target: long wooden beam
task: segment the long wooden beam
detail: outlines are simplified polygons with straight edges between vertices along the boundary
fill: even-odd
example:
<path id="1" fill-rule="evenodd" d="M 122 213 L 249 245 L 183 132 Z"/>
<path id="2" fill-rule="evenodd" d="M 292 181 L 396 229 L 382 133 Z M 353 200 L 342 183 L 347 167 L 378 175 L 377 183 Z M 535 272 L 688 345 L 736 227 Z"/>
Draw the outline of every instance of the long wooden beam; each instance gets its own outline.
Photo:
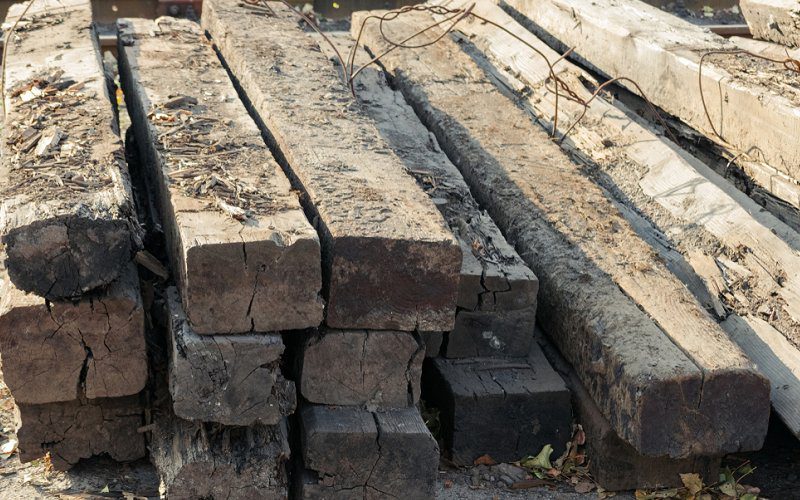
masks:
<path id="1" fill-rule="evenodd" d="M 772 401 L 781 418 L 797 433 L 800 407 L 782 387 L 788 380 L 796 380 L 800 366 L 785 347 L 770 340 L 776 335 L 799 341 L 800 329 L 796 314 L 800 309 L 800 281 L 788 270 L 800 268 L 798 235 L 724 180 L 704 164 L 652 130 L 647 123 L 618 102 L 613 104 L 601 98 L 590 103 L 587 109 L 573 101 L 561 99 L 559 131 L 563 133 L 586 111 L 585 116 L 562 143 L 562 148 L 595 167 L 595 178 L 636 210 L 644 214 L 659 233 L 668 236 L 669 245 L 678 250 L 693 273 L 707 283 L 713 294 L 724 306 L 714 312 L 721 321 L 734 311 L 746 319 L 724 321 L 723 327 L 772 382 Z M 456 28 L 485 55 L 492 71 L 513 91 L 526 89 L 521 101 L 548 131 L 552 129 L 556 98 L 547 85 L 548 67 L 544 59 L 533 52 L 526 44 L 533 46 L 553 61 L 560 56 L 495 5 L 481 2 L 475 12 L 503 26 L 519 39 L 489 25 L 466 21 Z M 568 61 L 557 65 L 558 77 L 578 91 L 578 96 L 587 101 L 591 95 L 582 82 L 592 82 L 592 77 Z M 748 315 L 757 318 L 769 310 L 763 325 L 748 327 Z M 765 364 L 760 361 L 772 356 L 785 357 L 784 363 Z M 685 274 L 680 277 L 691 287 L 695 278 Z M 460 7 L 466 2 L 456 0 L 440 3 Z M 743 268 L 752 278 L 737 276 Z M 741 279 L 747 280 L 747 287 L 741 287 Z M 703 297 L 710 295 L 704 290 L 699 290 Z M 733 264 L 726 256 L 736 256 Z"/>
<path id="2" fill-rule="evenodd" d="M 327 300 L 326 323 L 333 328 L 449 331 L 453 326 L 461 256 L 461 250 L 434 204 L 406 172 L 403 162 L 388 146 L 373 123 L 364 114 L 312 37 L 299 28 L 297 15 L 280 2 L 268 2 L 274 15 L 246 10 L 235 0 L 213 0 L 205 2 L 202 22 L 263 125 L 272 147 L 304 192 L 308 210 L 314 215 L 323 246 L 323 290 Z"/>
<path id="3" fill-rule="evenodd" d="M 578 372 L 618 434 L 644 454 L 679 457 L 694 453 L 713 453 L 759 447 L 766 432 L 769 386 L 737 347 L 725 335 L 684 287 L 666 268 L 638 236 L 599 187 L 589 181 L 529 117 L 497 89 L 475 62 L 447 37 L 435 45 L 417 51 L 396 50 L 380 60 L 402 92 L 460 170 L 476 195 L 542 282 L 538 317 Z M 434 22 L 430 15 L 413 12 L 383 26 L 390 37 L 398 41 Z M 366 27 L 362 43 L 375 55 L 389 47 L 374 21 Z M 755 394 L 748 408 L 734 417 L 730 410 Z M 433 40 L 440 33 L 435 28 L 415 40 L 420 43 Z M 354 16 L 353 29 L 357 32 L 366 14 Z M 731 390 L 743 392 L 731 398 Z M 655 408 L 671 408 L 667 414 Z"/>
<path id="4" fill-rule="evenodd" d="M 0 168 L 0 233 L 5 249 L 5 266 L 11 279 L 19 289 L 52 299 L 77 296 L 115 280 L 132 259 L 134 247 L 138 245 L 138 229 L 124 154 L 97 47 L 91 28 L 91 6 L 88 0 L 36 0 L 31 4 L 15 4 L 10 9 L 5 22 L 13 25 L 18 19 L 26 27 L 13 35 L 14 42 L 6 48 L 3 85 L 5 117 Z"/>
<path id="5" fill-rule="evenodd" d="M 303 212 L 296 193 L 268 149 L 218 59 L 199 26 L 195 22 L 165 18 L 160 20 L 120 19 L 119 53 L 121 79 L 138 147 L 143 157 L 149 186 L 158 202 L 170 256 L 186 314 L 196 334 L 218 334 L 288 330 L 315 327 L 322 322 L 323 304 L 321 298 L 321 255 L 319 238 Z"/>
<path id="6" fill-rule="evenodd" d="M 649 100 L 716 141 L 795 178 L 799 179 L 800 151 L 795 141 L 800 134 L 800 88 L 782 64 L 770 63 L 741 54 L 708 54 L 717 51 L 728 52 L 738 50 L 735 44 L 700 27 L 638 0 L 604 0 L 589 2 L 578 0 L 505 0 L 506 5 L 526 20 L 525 25 L 559 50 L 573 48 L 571 56 L 610 77 L 626 77 L 635 81 Z M 628 81 L 619 81 L 633 92 L 639 90 Z M 704 57 L 701 77 L 700 62 Z"/>

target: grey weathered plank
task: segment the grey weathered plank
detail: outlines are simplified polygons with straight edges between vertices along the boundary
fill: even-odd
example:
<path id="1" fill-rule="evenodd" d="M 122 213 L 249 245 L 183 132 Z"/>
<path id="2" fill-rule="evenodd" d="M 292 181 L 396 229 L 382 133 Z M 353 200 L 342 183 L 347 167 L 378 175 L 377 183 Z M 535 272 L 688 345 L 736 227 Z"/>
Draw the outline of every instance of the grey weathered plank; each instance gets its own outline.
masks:
<path id="1" fill-rule="evenodd" d="M 407 170 L 435 203 L 461 246 L 462 260 L 455 324 L 449 333 L 444 356 L 456 358 L 475 356 L 526 356 L 531 344 L 535 322 L 538 280 L 507 241 L 490 217 L 479 207 L 462 175 L 441 149 L 436 139 L 419 120 L 400 92 L 391 89 L 380 69 L 368 68 L 356 77 L 357 97 L 387 143 L 404 163 Z M 354 43 L 349 34 L 330 32 L 326 35 L 342 50 L 348 50 Z M 356 63 L 363 64 L 371 58 L 360 47 L 356 53 Z M 332 47 L 320 41 L 321 49 L 335 61 Z"/>
<path id="2" fill-rule="evenodd" d="M 739 5 L 752 34 L 755 38 L 774 42 L 793 47 L 800 47 L 800 3 L 796 0 L 740 0 Z"/>
<path id="3" fill-rule="evenodd" d="M 457 465 L 471 466 L 476 458 L 488 453 L 496 462 L 512 462 L 528 455 L 536 455 L 544 445 L 552 444 L 556 456 L 561 455 L 565 443 L 570 439 L 572 420 L 570 394 L 563 381 L 547 362 L 538 346 L 534 342 L 529 358 L 490 359 L 486 358 L 455 360 L 436 358 L 426 364 L 424 375 L 425 405 L 439 407 L 444 445 L 452 452 L 452 459 Z"/>
<path id="4" fill-rule="evenodd" d="M 123 19 L 118 22 L 121 78 L 136 137 L 160 209 L 171 260 L 187 315 L 196 333 L 209 334 L 298 329 L 318 326 L 322 319 L 320 243 L 317 234 L 306 219 L 295 191 L 264 143 L 257 126 L 248 115 L 222 65 L 195 22 L 164 18 L 157 22 L 141 19 Z"/>
<path id="5" fill-rule="evenodd" d="M 111 282 L 124 271 L 139 240 L 126 163 L 95 40 L 91 27 L 91 8 L 89 0 L 35 0 L 7 49 L 4 86 L 6 124 L 3 133 L 0 173 L 0 231 L 5 249 L 5 267 L 17 288 L 51 298 L 73 297 Z M 14 23 L 28 4 L 16 4 L 9 9 L 6 23 Z"/>
<path id="6" fill-rule="evenodd" d="M 185 317 L 176 288 L 168 288 L 167 294 L 170 316 L 169 390 L 173 401 L 173 410 L 178 417 L 183 419 L 243 426 L 256 424 L 276 425 L 286 416 L 293 413 L 296 405 L 296 393 L 294 383 L 285 379 L 281 373 L 281 359 L 285 348 L 280 334 L 249 334 L 202 336 L 195 333 Z"/>
<path id="7" fill-rule="evenodd" d="M 145 386 L 148 376 L 143 307 L 135 265 L 129 263 L 123 274 L 104 291 L 92 294 L 76 302 L 50 302 L 39 296 L 21 291 L 0 271 L 0 355 L 2 355 L 4 379 L 17 403 L 38 404 L 71 401 L 84 396 L 91 399 L 125 396 L 139 393 Z"/>
<path id="8" fill-rule="evenodd" d="M 300 411 L 302 467 L 297 473 L 300 498 L 311 499 L 336 498 L 375 498 L 398 497 L 419 499 L 434 498 L 439 456 L 438 446 L 416 408 L 411 408 L 374 412 L 359 408 L 306 405 Z"/>
<path id="9" fill-rule="evenodd" d="M 204 4 L 202 22 L 268 132 L 270 140 L 307 196 L 307 208 L 313 212 L 323 246 L 323 290 L 327 300 L 326 323 L 330 327 L 403 330 L 444 331 L 452 329 L 462 252 L 437 209 L 406 172 L 401 159 L 389 148 L 372 122 L 364 114 L 314 40 L 299 28 L 296 16 L 280 2 L 268 2 L 276 15 L 256 15 L 233 0 L 213 0 Z"/>
<path id="10" fill-rule="evenodd" d="M 578 0 L 505 0 L 505 4 L 531 21 L 525 24 L 558 49 L 575 48 L 571 56 L 611 77 L 624 76 L 637 82 L 648 99 L 714 140 L 746 154 L 796 178 L 800 152 L 795 139 L 800 133 L 800 88 L 782 65 L 767 63 L 741 55 L 712 55 L 704 60 L 702 75 L 702 89 L 710 120 L 705 115 L 698 78 L 700 58 L 707 52 L 737 50 L 733 43 L 700 27 L 639 0 L 604 0 L 589 2 Z M 634 91 L 638 91 L 628 82 L 619 82 Z M 716 136 L 711 124 L 721 136 Z"/>
<path id="11" fill-rule="evenodd" d="M 250 427 L 230 427 L 214 424 L 181 420 L 167 410 L 156 414 L 155 426 L 150 439 L 150 458 L 162 479 L 168 499 L 191 500 L 202 498 L 223 498 L 233 500 L 285 500 L 288 496 L 288 487 L 286 465 L 290 457 L 286 421 L 274 426 L 255 425 Z"/>
<path id="12" fill-rule="evenodd" d="M 23 463 L 42 458 L 49 453 L 51 463 L 56 470 L 67 470 L 83 459 L 105 454 L 118 461 L 130 461 L 142 458 L 146 455 L 144 436 L 136 431 L 143 422 L 143 409 L 137 396 L 64 402 L 39 405 L 18 404 L 16 410 L 16 420 L 19 456 Z"/>
<path id="13" fill-rule="evenodd" d="M 643 454 L 681 456 L 693 453 L 712 453 L 760 447 L 766 431 L 768 385 L 738 348 L 728 342 L 719 356 L 710 356 L 703 339 L 724 340 L 724 334 L 677 279 L 671 275 L 598 187 L 588 180 L 526 115 L 496 89 L 479 67 L 448 38 L 421 51 L 394 51 L 382 60 L 398 86 L 463 174 L 474 193 L 542 282 L 539 318 L 578 372 L 615 430 Z M 428 14 L 410 14 L 386 26 L 390 36 L 402 37 L 433 22 Z M 364 43 L 374 54 L 383 50 L 386 45 L 373 25 L 365 31 Z M 748 400 L 747 419 L 731 410 L 734 401 Z M 640 307 L 669 324 L 668 336 Z M 732 386 L 748 397 L 729 397 Z M 359 27 L 363 16 L 355 16 L 353 25 Z M 680 314 L 667 315 L 671 304 Z M 672 408 L 666 415 L 658 408 Z"/>
<path id="14" fill-rule="evenodd" d="M 417 405 L 420 394 L 420 380 L 425 349 L 420 337 L 415 333 L 391 331 L 335 330 L 324 328 L 312 335 L 306 341 L 302 354 L 302 365 L 299 383 L 301 395 L 310 402 L 331 405 L 359 405 L 374 408 L 400 408 Z"/>

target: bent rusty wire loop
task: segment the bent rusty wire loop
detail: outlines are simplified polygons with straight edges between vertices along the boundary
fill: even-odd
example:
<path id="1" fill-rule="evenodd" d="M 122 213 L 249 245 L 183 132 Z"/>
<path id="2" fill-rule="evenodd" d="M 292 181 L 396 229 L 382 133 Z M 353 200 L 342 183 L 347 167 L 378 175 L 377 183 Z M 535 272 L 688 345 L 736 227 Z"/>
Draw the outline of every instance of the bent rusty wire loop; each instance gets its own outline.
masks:
<path id="1" fill-rule="evenodd" d="M 714 134 L 721 140 L 727 144 L 729 144 L 727 140 L 720 134 L 714 124 L 706 103 L 703 88 L 703 65 L 706 58 L 715 55 L 745 55 L 777 64 L 783 65 L 785 69 L 800 74 L 800 61 L 789 56 L 788 50 L 786 59 L 776 59 L 742 49 L 733 49 L 731 50 L 718 50 L 705 52 L 700 59 L 698 69 L 698 84 L 702 106 L 707 120 Z"/>

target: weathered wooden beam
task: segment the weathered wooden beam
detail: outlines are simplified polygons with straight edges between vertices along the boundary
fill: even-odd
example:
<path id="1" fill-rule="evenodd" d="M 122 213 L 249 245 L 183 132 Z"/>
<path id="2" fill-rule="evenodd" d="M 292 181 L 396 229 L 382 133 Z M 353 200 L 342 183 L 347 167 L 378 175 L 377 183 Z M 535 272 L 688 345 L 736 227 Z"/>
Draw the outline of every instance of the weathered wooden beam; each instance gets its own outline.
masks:
<path id="1" fill-rule="evenodd" d="M 303 466 L 297 473 L 299 498 L 312 499 L 335 498 L 372 498 L 401 497 L 419 499 L 434 499 L 439 457 L 439 448 L 416 408 L 374 412 L 359 408 L 306 405 L 300 411 L 300 425 Z"/>
<path id="2" fill-rule="evenodd" d="M 706 287 L 721 303 L 714 310 L 720 319 L 725 319 L 730 311 L 765 318 L 766 329 L 779 336 L 784 335 L 797 345 L 800 333 L 797 321 L 800 310 L 800 280 L 784 270 L 798 268 L 800 261 L 796 251 L 800 246 L 798 235 L 720 177 L 700 161 L 657 134 L 643 121 L 620 104 L 596 99 L 587 108 L 563 99 L 559 108 L 562 132 L 582 114 L 587 114 L 562 145 L 564 149 L 587 159 L 601 175 L 595 177 L 647 217 L 682 255 L 692 272 L 706 282 Z M 551 129 L 555 96 L 544 87 L 548 69 L 543 59 L 523 56 L 531 50 L 507 34 L 478 23 L 464 23 L 458 27 L 491 61 L 498 76 L 511 90 L 525 88 L 524 103 L 546 128 Z M 733 320 L 729 319 L 721 325 L 772 382 L 772 399 L 778 413 L 797 433 L 800 410 L 784 392 L 776 389 L 793 377 L 791 371 L 800 367 L 787 349 L 764 336 L 765 329 L 750 321 L 739 320 L 732 330 Z M 551 58 L 559 57 L 498 8 L 481 3 L 476 12 L 498 23 Z M 559 77 L 576 89 L 582 89 L 581 81 L 591 81 L 591 77 L 573 65 L 563 62 L 558 66 Z M 708 344 L 705 358 L 714 357 L 729 340 Z M 681 278 L 695 291 L 694 280 L 682 273 Z M 654 313 L 654 317 L 664 328 L 670 325 Z M 581 90 L 579 97 L 589 99 L 589 91 Z M 778 357 L 786 361 L 766 363 Z M 735 256 L 735 263 L 726 256 Z"/>
<path id="3" fill-rule="evenodd" d="M 197 334 L 209 334 L 298 329 L 318 326 L 322 319 L 320 243 L 317 234 L 305 217 L 296 193 L 269 151 L 212 48 L 208 46 L 200 26 L 191 21 L 164 18 L 157 22 L 141 19 L 119 20 L 121 79 L 136 136 L 161 213 L 170 256 L 187 316 Z"/>
<path id="4" fill-rule="evenodd" d="M 215 424 L 182 420 L 167 410 L 156 414 L 155 426 L 150 439 L 150 458 L 155 466 L 164 485 L 166 494 L 170 499 L 187 500 L 202 498 L 223 498 L 232 500 L 255 499 L 282 500 L 288 497 L 288 485 L 286 465 L 290 457 L 286 421 L 274 426 L 229 427 Z"/>
<path id="5" fill-rule="evenodd" d="M 792 47 L 800 47 L 800 3 L 796 0 L 741 0 L 739 6 L 754 38 L 771 41 Z"/>
<path id="6" fill-rule="evenodd" d="M 313 39 L 298 26 L 296 15 L 280 2 L 268 2 L 275 15 L 254 15 L 235 0 L 214 0 L 204 3 L 203 21 L 222 57 L 243 90 L 270 137 L 270 142 L 307 196 L 307 209 L 314 214 L 323 246 L 323 287 L 327 301 L 326 324 L 332 328 L 444 331 L 452 330 L 462 251 L 434 205 L 407 173 L 402 160 L 389 148 L 372 121 L 368 119 Z"/>
<path id="7" fill-rule="evenodd" d="M 615 430 L 643 454 L 678 456 L 759 448 L 766 432 L 769 385 L 736 346 L 732 344 L 692 296 L 637 235 L 601 189 L 583 174 L 529 117 L 496 89 L 481 69 L 453 41 L 447 39 L 419 51 L 393 51 L 380 61 L 463 174 L 476 196 L 541 280 L 542 288 L 538 318 L 577 370 Z M 390 36 L 401 39 L 434 22 L 429 15 L 414 12 L 384 26 Z M 365 31 L 363 41 L 373 54 L 384 51 L 386 44 L 373 23 Z M 419 42 L 429 41 L 441 33 L 433 29 L 417 38 Z M 360 26 L 363 15 L 354 17 L 354 31 Z M 741 400 L 748 400 L 748 410 L 738 411 Z M 740 390 L 747 397 L 731 397 L 731 390 Z M 671 407 L 667 415 L 657 408 Z M 711 349 L 719 341 L 724 348 Z"/>
<path id="8" fill-rule="evenodd" d="M 336 330 L 324 328 L 318 332 L 310 335 L 304 346 L 302 354 L 302 366 L 299 382 L 301 395 L 310 402 L 331 405 L 356 405 L 374 408 L 402 408 L 416 405 L 420 396 L 420 380 L 425 349 L 421 339 L 416 333 L 390 331 Z"/>
<path id="9" fill-rule="evenodd" d="M 23 463 L 42 458 L 49 453 L 51 463 L 56 470 L 67 470 L 83 459 L 98 455 L 105 454 L 118 461 L 131 461 L 144 457 L 146 453 L 143 434 L 137 432 L 143 421 L 143 409 L 138 396 L 64 402 L 39 405 L 18 404 L 16 410 L 18 446 L 20 459 Z"/>
<path id="10" fill-rule="evenodd" d="M 452 459 L 457 465 L 471 466 L 478 457 L 487 454 L 498 462 L 514 462 L 525 456 L 537 454 L 544 445 L 553 445 L 555 457 L 560 455 L 571 435 L 572 416 L 569 392 L 560 376 L 555 372 L 544 357 L 539 347 L 534 342 L 529 358 L 513 358 L 501 359 L 479 358 L 454 360 L 442 358 L 435 358 L 426 363 L 424 374 L 424 397 L 427 407 L 438 407 L 444 445 L 452 453 Z"/>
<path id="11" fill-rule="evenodd" d="M 71 401 L 80 398 L 110 398 L 137 394 L 144 388 L 148 376 L 144 324 L 144 315 L 137 273 L 134 265 L 129 263 L 126 271 L 103 292 L 94 293 L 76 302 L 50 302 L 39 296 L 21 291 L 0 271 L 0 355 L 2 355 L 4 380 L 16 401 L 22 404 L 38 404 Z"/>
<path id="12" fill-rule="evenodd" d="M 285 347 L 280 334 L 255 333 L 251 334 L 203 336 L 195 333 L 186 318 L 176 288 L 169 288 L 167 292 L 170 320 L 169 388 L 175 414 L 182 419 L 242 426 L 257 424 L 277 425 L 283 417 L 294 413 L 296 402 L 295 384 L 285 379 L 281 373 L 280 364 Z"/>
<path id="13" fill-rule="evenodd" d="M 436 139 L 419 120 L 400 92 L 390 88 L 383 73 L 378 68 L 369 68 L 358 75 L 355 82 L 358 88 L 356 94 L 366 113 L 375 123 L 382 136 L 404 163 L 406 169 L 434 202 L 461 246 L 462 260 L 455 324 L 447 336 L 445 356 L 456 358 L 475 356 L 527 356 L 532 340 L 535 321 L 538 280 L 506 240 L 491 218 L 478 206 L 461 174 L 440 148 Z M 345 33 L 328 32 L 326 36 L 344 51 L 348 51 L 355 41 Z M 320 47 L 334 62 L 338 62 L 330 45 L 320 40 Z M 360 47 L 356 53 L 356 63 L 363 64 L 371 58 Z"/>
<path id="14" fill-rule="evenodd" d="M 593 479 L 606 490 L 615 491 L 641 489 L 657 489 L 683 486 L 680 474 L 696 473 L 700 475 L 706 485 L 718 481 L 722 456 L 694 456 L 678 459 L 666 457 L 650 457 L 641 454 L 617 435 L 606 420 L 575 372 L 568 368 L 563 374 L 572 395 L 573 406 L 577 419 L 585 433 L 586 456 L 589 457 L 589 466 Z"/>
<path id="15" fill-rule="evenodd" d="M 731 42 L 700 27 L 638 0 L 584 2 L 579 0 L 505 0 L 505 4 L 527 21 L 523 23 L 559 51 L 575 48 L 570 56 L 610 77 L 626 77 L 636 81 L 649 100 L 714 140 L 740 153 L 764 162 L 797 180 L 796 166 L 800 163 L 800 148 L 796 148 L 796 138 L 800 133 L 800 88 L 781 64 L 772 64 L 743 55 L 721 54 L 706 56 L 699 78 L 699 64 L 704 54 L 715 51 L 733 51 L 738 48 Z M 627 81 L 618 82 L 634 92 L 639 91 Z"/>
<path id="16" fill-rule="evenodd" d="M 139 237 L 124 154 L 91 25 L 91 8 L 89 0 L 35 0 L 7 48 L 3 92 L 6 125 L 3 132 L 0 172 L 0 233 L 5 250 L 5 266 L 9 276 L 19 289 L 54 299 L 76 296 L 114 281 L 126 268 Z M 6 23 L 14 24 L 29 4 L 20 3 L 10 7 Z"/>

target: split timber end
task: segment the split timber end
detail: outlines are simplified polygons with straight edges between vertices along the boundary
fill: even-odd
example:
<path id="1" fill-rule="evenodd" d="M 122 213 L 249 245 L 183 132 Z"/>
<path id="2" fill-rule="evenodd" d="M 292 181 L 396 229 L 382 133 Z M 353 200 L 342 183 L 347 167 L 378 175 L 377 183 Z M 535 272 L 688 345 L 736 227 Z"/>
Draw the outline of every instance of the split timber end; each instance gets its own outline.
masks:
<path id="1" fill-rule="evenodd" d="M 2 162 L 0 169 L 0 232 L 5 250 L 5 266 L 9 276 L 20 289 L 53 299 L 71 298 L 107 284 L 117 278 L 131 260 L 139 238 L 126 162 L 92 29 L 90 1 L 72 1 L 64 6 L 44 0 L 36 0 L 26 16 L 26 31 L 15 34 L 15 43 L 6 47 L 4 105 L 7 126 L 3 129 Z M 23 13 L 21 4 L 10 9 L 7 20 L 13 22 Z M 57 113 L 50 110 L 53 105 L 59 106 Z"/>
<path id="2" fill-rule="evenodd" d="M 185 310 L 195 332 L 201 334 L 291 330 L 319 326 L 323 313 L 320 244 L 318 236 L 307 220 L 288 179 L 274 159 L 219 60 L 195 22 L 164 18 L 158 22 L 142 19 L 119 19 L 121 78 L 136 135 L 162 215 L 171 261 L 175 270 Z"/>
<path id="3" fill-rule="evenodd" d="M 304 191 L 305 208 L 317 225 L 323 249 L 323 294 L 327 300 L 326 323 L 332 328 L 443 331 L 452 330 L 462 251 L 435 206 L 407 173 L 401 161 L 387 145 L 374 125 L 364 114 L 312 37 L 300 29 L 296 15 L 280 2 L 268 2 L 275 16 L 251 16 L 234 0 L 213 0 L 204 4 L 202 22 L 260 122 L 268 141 L 295 184 Z"/>

